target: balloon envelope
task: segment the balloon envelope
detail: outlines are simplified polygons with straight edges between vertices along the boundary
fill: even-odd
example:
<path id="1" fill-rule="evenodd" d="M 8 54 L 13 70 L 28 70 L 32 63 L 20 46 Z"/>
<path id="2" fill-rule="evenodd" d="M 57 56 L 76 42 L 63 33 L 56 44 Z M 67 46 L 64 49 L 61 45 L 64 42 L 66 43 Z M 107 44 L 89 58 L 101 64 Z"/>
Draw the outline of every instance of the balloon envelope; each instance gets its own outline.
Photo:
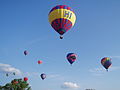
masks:
<path id="1" fill-rule="evenodd" d="M 68 53 L 67 56 L 67 60 L 68 60 L 70 64 L 72 64 L 76 61 L 77 55 L 74 53 Z"/>
<path id="2" fill-rule="evenodd" d="M 54 30 L 60 34 L 61 35 L 62 35 L 69 30 L 70 30 L 70 27 L 71 29 L 74 25 L 76 20 L 76 16 L 74 12 L 71 8 L 72 7 L 68 7 L 67 5 L 58 5 L 54 7 L 53 7 L 49 13 L 48 17 L 49 15 L 49 21 Z"/>
<path id="3" fill-rule="evenodd" d="M 13 75 L 15 75 L 15 72 L 13 72 Z"/>
<path id="4" fill-rule="evenodd" d="M 106 70 L 112 65 L 111 58 L 107 57 L 105 57 L 101 59 L 101 63 L 104 67 Z"/>
<path id="5" fill-rule="evenodd" d="M 43 81 L 46 77 L 46 74 L 42 73 L 41 76 L 41 77 Z"/>
<path id="6" fill-rule="evenodd" d="M 24 55 L 27 55 L 28 53 L 28 51 L 26 49 L 24 52 Z"/>
<path id="7" fill-rule="evenodd" d="M 6 76 L 9 76 L 7 72 Z"/>
<path id="8" fill-rule="evenodd" d="M 42 64 L 42 61 L 40 60 L 39 59 L 38 64 Z"/>
<path id="9" fill-rule="evenodd" d="M 27 81 L 29 79 L 26 77 L 24 77 L 24 81 Z"/>

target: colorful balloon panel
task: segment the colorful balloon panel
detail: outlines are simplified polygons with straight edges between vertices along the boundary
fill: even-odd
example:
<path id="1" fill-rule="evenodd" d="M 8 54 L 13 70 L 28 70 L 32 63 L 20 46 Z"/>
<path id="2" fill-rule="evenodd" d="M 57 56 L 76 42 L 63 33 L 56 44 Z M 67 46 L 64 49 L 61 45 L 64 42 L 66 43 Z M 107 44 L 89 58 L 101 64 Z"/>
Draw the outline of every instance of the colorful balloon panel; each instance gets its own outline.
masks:
<path id="1" fill-rule="evenodd" d="M 73 53 L 68 53 L 67 55 L 67 59 L 71 65 L 72 64 L 73 64 L 74 61 L 75 63 L 77 56 L 77 55 Z"/>
<path id="2" fill-rule="evenodd" d="M 49 21 L 51 25 L 54 29 L 54 30 L 60 34 L 61 35 L 62 35 L 66 32 L 75 24 L 76 18 L 75 14 L 71 8 L 65 5 L 58 5 L 54 7 L 54 9 L 53 7 L 49 13 Z"/>
<path id="3" fill-rule="evenodd" d="M 107 57 L 105 57 L 101 60 L 101 64 L 105 67 L 103 68 L 107 69 L 112 65 L 111 58 Z"/>

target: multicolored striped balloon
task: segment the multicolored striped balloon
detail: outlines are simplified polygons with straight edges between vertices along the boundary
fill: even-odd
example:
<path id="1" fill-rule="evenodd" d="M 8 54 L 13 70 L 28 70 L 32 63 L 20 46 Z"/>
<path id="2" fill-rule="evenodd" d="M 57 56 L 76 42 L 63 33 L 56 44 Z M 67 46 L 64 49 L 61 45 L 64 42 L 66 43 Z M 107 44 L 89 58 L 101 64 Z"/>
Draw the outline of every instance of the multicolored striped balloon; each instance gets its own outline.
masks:
<path id="1" fill-rule="evenodd" d="M 58 5 L 54 7 L 53 7 L 49 13 L 49 21 L 51 25 L 54 29 L 54 30 L 60 34 L 61 35 L 62 35 L 69 30 L 70 30 L 70 28 L 74 26 L 76 19 L 75 13 L 74 12 L 71 8 L 66 5 Z"/>
<path id="2" fill-rule="evenodd" d="M 108 68 L 112 65 L 111 58 L 107 57 L 103 57 L 105 58 L 102 58 L 101 63 L 108 72 Z"/>
<path id="3" fill-rule="evenodd" d="M 75 53 L 68 53 L 67 55 L 67 59 L 71 65 L 72 64 L 73 64 L 74 61 L 75 63 L 77 56 Z"/>

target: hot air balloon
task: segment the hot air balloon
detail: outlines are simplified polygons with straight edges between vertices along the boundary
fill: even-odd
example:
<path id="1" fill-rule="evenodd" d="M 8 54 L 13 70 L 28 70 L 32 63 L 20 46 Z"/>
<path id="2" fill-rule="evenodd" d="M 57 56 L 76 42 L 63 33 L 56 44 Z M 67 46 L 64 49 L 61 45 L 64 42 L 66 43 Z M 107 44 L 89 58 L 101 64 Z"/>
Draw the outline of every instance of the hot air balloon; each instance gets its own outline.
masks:
<path id="1" fill-rule="evenodd" d="M 112 65 L 111 58 L 107 57 L 105 57 L 101 59 L 101 63 L 108 72 L 108 68 Z"/>
<path id="2" fill-rule="evenodd" d="M 41 76 L 41 77 L 43 81 L 46 77 L 46 74 L 42 73 Z"/>
<path id="3" fill-rule="evenodd" d="M 58 5 L 54 7 L 53 7 L 49 13 L 48 17 L 49 15 L 49 21 L 54 30 L 57 32 L 61 35 L 60 38 L 61 39 L 64 37 L 62 35 L 66 32 L 70 30 L 70 27 L 71 29 L 74 25 L 76 20 L 76 16 L 74 12 L 71 8 L 72 7 L 68 7 L 67 5 Z"/>
<path id="4" fill-rule="evenodd" d="M 13 75 L 15 75 L 15 72 L 13 72 Z"/>
<path id="5" fill-rule="evenodd" d="M 27 81 L 29 79 L 26 77 L 24 77 L 24 81 Z"/>
<path id="6" fill-rule="evenodd" d="M 28 51 L 26 49 L 24 52 L 24 55 L 27 55 L 28 53 Z"/>
<path id="7" fill-rule="evenodd" d="M 71 65 L 74 63 L 77 57 L 78 56 L 74 53 L 68 53 L 67 55 L 67 59 Z"/>
<path id="8" fill-rule="evenodd" d="M 9 75 L 7 72 L 6 74 L 7 78 Z"/>
<path id="9" fill-rule="evenodd" d="M 38 60 L 38 64 L 42 64 L 42 61 L 40 60 Z"/>

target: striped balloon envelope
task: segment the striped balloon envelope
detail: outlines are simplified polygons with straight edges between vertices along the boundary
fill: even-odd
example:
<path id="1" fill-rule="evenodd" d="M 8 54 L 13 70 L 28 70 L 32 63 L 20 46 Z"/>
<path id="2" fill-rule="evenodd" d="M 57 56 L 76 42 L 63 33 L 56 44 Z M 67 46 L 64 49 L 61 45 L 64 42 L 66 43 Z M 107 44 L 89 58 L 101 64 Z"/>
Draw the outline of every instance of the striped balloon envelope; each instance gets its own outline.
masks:
<path id="1" fill-rule="evenodd" d="M 67 55 L 67 59 L 71 65 L 76 61 L 77 55 L 74 53 L 68 53 Z"/>
<path id="2" fill-rule="evenodd" d="M 101 59 L 101 63 L 108 72 L 108 68 L 112 65 L 111 58 L 107 57 L 105 57 Z"/>
<path id="3" fill-rule="evenodd" d="M 69 30 L 70 30 L 70 27 L 71 29 L 74 25 L 76 20 L 76 16 L 74 12 L 71 8 L 72 7 L 68 7 L 67 5 L 58 5 L 54 7 L 53 7 L 49 13 L 48 17 L 49 15 L 49 21 L 54 30 L 60 34 L 61 36 L 60 38 L 62 39 L 62 35 Z"/>

